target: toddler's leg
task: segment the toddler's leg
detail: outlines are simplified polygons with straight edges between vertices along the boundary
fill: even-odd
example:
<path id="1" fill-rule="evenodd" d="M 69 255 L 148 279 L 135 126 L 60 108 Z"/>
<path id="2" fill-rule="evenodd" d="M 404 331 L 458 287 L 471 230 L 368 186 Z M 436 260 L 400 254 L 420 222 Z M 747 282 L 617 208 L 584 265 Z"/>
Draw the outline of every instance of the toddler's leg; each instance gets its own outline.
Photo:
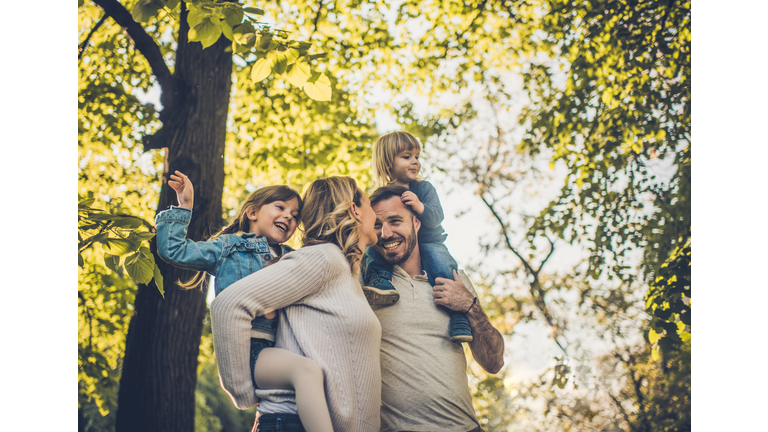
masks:
<path id="1" fill-rule="evenodd" d="M 332 425 L 325 396 L 322 370 L 315 362 L 307 358 L 279 348 L 264 348 L 259 355 L 254 368 L 254 376 L 256 383 L 260 389 L 294 389 L 296 394 L 296 403 L 299 417 L 307 432 L 333 432 Z"/>
<path id="2" fill-rule="evenodd" d="M 390 305 L 396 303 L 399 299 L 399 294 L 391 283 L 393 266 L 385 261 L 383 257 L 376 251 L 374 247 L 368 246 L 362 260 L 363 274 L 363 291 L 370 305 Z"/>
<path id="3" fill-rule="evenodd" d="M 440 277 L 453 280 L 453 271 L 458 269 L 457 263 L 451 255 L 444 243 L 420 243 L 419 245 L 423 267 L 427 272 L 431 284 L 435 286 L 435 278 Z M 449 329 L 449 333 L 452 343 L 472 342 L 473 338 L 469 321 L 463 311 L 455 311 L 448 309 L 450 316 Z"/>

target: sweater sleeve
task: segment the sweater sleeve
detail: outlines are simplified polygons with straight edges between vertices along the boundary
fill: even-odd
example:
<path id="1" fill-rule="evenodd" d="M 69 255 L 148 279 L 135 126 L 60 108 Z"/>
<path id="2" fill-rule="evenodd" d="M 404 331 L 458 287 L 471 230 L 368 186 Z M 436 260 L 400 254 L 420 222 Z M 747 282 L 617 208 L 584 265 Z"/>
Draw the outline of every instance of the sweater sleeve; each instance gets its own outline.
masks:
<path id="1" fill-rule="evenodd" d="M 316 293 L 324 287 L 329 270 L 332 265 L 325 248 L 320 246 L 306 247 L 286 255 L 280 261 L 234 283 L 216 297 L 211 304 L 212 327 L 217 361 L 221 384 L 238 409 L 245 409 L 257 403 L 251 378 L 250 365 L 250 339 L 251 321 L 257 316 L 298 303 L 303 299 Z"/>
<path id="2" fill-rule="evenodd" d="M 419 185 L 418 190 L 413 193 L 416 193 L 419 199 L 424 205 L 424 212 L 418 217 L 422 224 L 429 228 L 435 228 L 440 225 L 444 218 L 444 214 L 436 191 L 433 185 L 427 181 L 422 181 Z"/>
<path id="3" fill-rule="evenodd" d="M 173 206 L 170 210 L 163 211 L 156 216 L 157 242 L 157 253 L 166 262 L 176 267 L 190 270 L 205 271 L 215 275 L 215 270 L 221 258 L 223 250 L 223 245 L 219 238 L 205 242 L 197 242 L 187 239 L 187 231 L 193 211 Z"/>

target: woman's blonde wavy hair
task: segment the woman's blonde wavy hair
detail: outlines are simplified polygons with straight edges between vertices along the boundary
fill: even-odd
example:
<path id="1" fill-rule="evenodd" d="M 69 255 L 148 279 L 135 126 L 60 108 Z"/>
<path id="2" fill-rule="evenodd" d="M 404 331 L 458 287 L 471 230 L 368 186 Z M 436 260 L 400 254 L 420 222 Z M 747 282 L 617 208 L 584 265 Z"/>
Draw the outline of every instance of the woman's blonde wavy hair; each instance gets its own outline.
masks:
<path id="1" fill-rule="evenodd" d="M 396 157 L 400 152 L 408 150 L 411 151 L 417 149 L 421 152 L 421 145 L 418 139 L 410 133 L 402 131 L 396 131 L 385 134 L 378 138 L 373 147 L 372 152 L 372 162 L 375 178 L 378 186 L 385 186 L 395 181 L 391 173 L 392 166 Z"/>
<path id="2" fill-rule="evenodd" d="M 362 205 L 363 192 L 358 188 L 354 178 L 343 176 L 333 176 L 316 180 L 310 184 L 304 195 L 304 205 L 301 217 L 303 228 L 301 240 L 302 246 L 308 246 L 327 243 L 332 243 L 340 248 L 350 266 L 352 273 L 357 272 L 363 252 L 357 247 L 360 239 L 358 227 L 362 224 L 351 211 L 351 203 L 355 203 L 358 207 Z"/>

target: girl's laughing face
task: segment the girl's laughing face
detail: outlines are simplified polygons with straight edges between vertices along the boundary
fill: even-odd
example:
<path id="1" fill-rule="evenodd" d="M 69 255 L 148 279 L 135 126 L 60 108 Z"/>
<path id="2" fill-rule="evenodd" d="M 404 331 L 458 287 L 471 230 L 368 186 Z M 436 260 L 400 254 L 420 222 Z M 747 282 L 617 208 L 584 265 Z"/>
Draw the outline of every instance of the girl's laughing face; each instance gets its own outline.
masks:
<path id="1" fill-rule="evenodd" d="M 270 245 L 280 244 L 286 242 L 294 234 L 298 224 L 299 208 L 298 199 L 294 198 L 287 201 L 275 201 L 262 205 L 258 212 L 254 211 L 249 211 L 248 216 L 251 221 L 250 232 L 260 235 L 265 237 Z"/>

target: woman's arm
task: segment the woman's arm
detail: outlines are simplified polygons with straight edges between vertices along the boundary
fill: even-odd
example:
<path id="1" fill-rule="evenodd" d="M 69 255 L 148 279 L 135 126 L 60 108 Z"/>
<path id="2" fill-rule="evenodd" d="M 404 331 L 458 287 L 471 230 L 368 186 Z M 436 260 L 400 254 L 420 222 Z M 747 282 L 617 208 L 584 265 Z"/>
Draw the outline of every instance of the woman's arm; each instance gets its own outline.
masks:
<path id="1" fill-rule="evenodd" d="M 305 298 L 318 292 L 325 285 L 328 274 L 339 271 L 338 264 L 330 259 L 328 252 L 334 252 L 325 245 L 304 247 L 298 251 L 285 255 L 280 261 L 234 283 L 216 297 L 211 305 L 212 327 L 217 360 L 222 386 L 238 408 L 245 409 L 257 403 L 250 375 L 250 337 L 251 321 L 257 316 L 295 304 Z"/>

